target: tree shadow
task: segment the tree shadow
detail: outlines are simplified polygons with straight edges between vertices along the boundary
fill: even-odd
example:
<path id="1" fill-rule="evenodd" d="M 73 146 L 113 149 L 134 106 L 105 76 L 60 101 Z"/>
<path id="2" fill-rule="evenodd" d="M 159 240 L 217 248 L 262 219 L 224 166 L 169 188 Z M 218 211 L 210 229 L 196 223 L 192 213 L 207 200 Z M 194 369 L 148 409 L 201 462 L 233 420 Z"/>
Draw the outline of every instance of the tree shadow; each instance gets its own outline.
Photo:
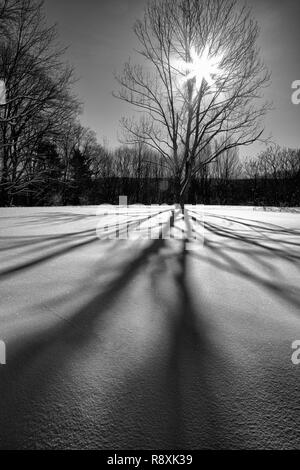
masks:
<path id="1" fill-rule="evenodd" d="M 0 372 L 0 395 L 2 399 L 2 413 L 0 435 L 0 448 L 7 449 L 43 447 L 57 448 L 180 449 L 224 449 L 247 444 L 242 437 L 237 438 L 228 418 L 228 410 L 223 410 L 224 401 L 217 391 L 233 380 L 229 357 L 217 347 L 205 310 L 204 302 L 195 302 L 190 288 L 188 263 L 194 258 L 205 259 L 201 254 L 187 251 L 187 239 L 177 243 L 180 250 L 164 251 L 168 244 L 162 234 L 159 239 L 146 243 L 134 257 L 126 260 L 120 255 L 127 245 L 120 242 L 114 249 L 114 258 L 120 262 L 111 279 L 103 285 L 103 265 L 89 274 L 99 291 L 68 317 L 59 317 L 49 323 L 42 322 L 34 330 L 22 335 L 9 345 L 9 362 Z M 100 360 L 105 360 L 101 355 L 101 346 L 107 332 L 107 325 L 117 321 L 112 308 L 141 272 L 146 272 L 151 286 L 151 294 L 163 315 L 167 332 L 168 343 L 146 360 L 142 366 L 131 372 L 123 379 L 117 377 L 121 384 L 113 397 L 102 397 L 100 388 L 105 388 L 96 372 L 93 379 L 87 374 L 87 383 L 78 393 L 72 389 L 78 377 L 68 376 L 68 369 L 84 355 L 95 365 L 88 351 L 91 344 Z M 297 264 L 299 259 L 290 245 L 283 243 L 279 250 L 266 245 L 266 239 L 253 238 L 244 233 L 234 233 L 224 228 L 222 217 L 219 223 L 206 222 L 207 235 L 204 248 L 209 252 L 208 262 L 219 270 L 235 274 L 263 287 L 271 293 L 296 306 L 300 305 L 294 291 L 272 279 L 266 279 L 237 258 L 237 253 L 254 258 L 261 269 L 266 269 L 269 256 L 275 256 Z M 88 232 L 73 234 L 66 236 L 68 246 L 62 245 L 52 253 L 1 272 L 3 280 L 67 253 L 76 253 L 76 249 L 95 242 L 96 236 Z M 102 406 L 111 407 L 107 413 L 108 418 L 101 421 L 100 416 L 85 416 L 83 410 L 92 414 L 91 407 L 81 409 L 81 402 L 92 393 L 91 404 L 99 414 Z M 167 277 L 173 289 L 171 296 L 162 285 Z M 64 239 L 47 237 L 50 244 Z M 55 307 L 64 301 L 54 298 Z M 169 226 L 174 227 L 174 212 Z M 107 381 L 115 385 L 113 378 L 108 376 Z M 229 238 L 233 245 L 225 243 Z M 59 404 L 64 401 L 64 410 Z"/>
<path id="2" fill-rule="evenodd" d="M 41 325 L 37 324 L 29 334 L 22 334 L 8 345 L 9 360 L 6 367 L 0 369 L 0 394 L 2 398 L 3 409 L 0 433 L 0 448 L 31 448 L 40 442 L 41 436 L 37 436 L 33 427 L 36 419 L 37 427 L 41 426 L 41 418 L 51 412 L 51 394 L 49 395 L 50 403 L 44 401 L 53 380 L 59 376 L 59 371 L 90 343 L 101 344 L 105 330 L 105 321 L 111 306 L 116 302 L 121 294 L 136 275 L 148 262 L 149 258 L 159 253 L 165 243 L 162 233 L 160 238 L 145 245 L 135 256 L 124 263 L 120 256 L 119 271 L 110 282 L 104 285 L 100 276 L 101 266 L 95 273 L 91 272 L 90 276 L 94 281 L 98 274 L 99 293 L 95 295 L 69 317 L 61 317 L 56 313 L 55 321 L 50 321 L 50 326 L 41 319 Z M 10 271 L 1 274 L 3 278 L 28 269 L 55 257 L 73 251 L 76 255 L 76 249 L 94 241 L 93 239 L 88 241 L 82 241 L 71 247 L 65 247 L 48 256 L 44 256 Z M 121 251 L 125 248 L 120 241 Z M 109 318 L 108 322 L 113 322 L 113 318 Z M 81 430 L 77 429 L 77 438 Z M 59 433 L 63 442 L 64 437 Z M 76 423 L 80 427 L 80 421 Z M 55 447 L 54 440 L 52 444 Z"/>
<path id="3" fill-rule="evenodd" d="M 176 296 L 173 304 L 167 307 L 171 340 L 167 368 L 167 381 L 168 387 L 166 392 L 170 399 L 170 406 L 172 420 L 170 424 L 171 448 L 180 449 L 206 449 L 227 448 L 227 437 L 224 431 L 227 422 L 223 418 L 215 392 L 214 385 L 216 381 L 214 375 L 215 368 L 226 370 L 228 366 L 226 358 L 219 354 L 212 341 L 213 332 L 204 315 L 205 305 L 194 301 L 188 274 L 189 252 L 187 245 L 188 240 L 186 238 L 182 243 L 182 248 L 176 256 L 174 261 L 178 266 L 174 268 L 173 277 Z M 159 279 L 156 271 L 152 273 L 154 290 L 158 293 Z M 162 291 L 158 299 L 159 306 L 164 304 L 164 294 Z M 200 291 L 202 286 L 198 286 Z"/>
<path id="4" fill-rule="evenodd" d="M 0 279 L 6 279 L 15 275 L 44 264 L 45 263 L 74 252 L 79 249 L 95 243 L 108 245 L 110 233 L 106 233 L 102 240 L 94 227 L 88 230 L 82 230 L 56 235 L 24 236 L 14 237 L 0 237 L 0 252 L 7 254 L 12 251 L 12 259 L 8 267 L 0 269 Z M 125 232 L 129 232 L 138 229 L 143 223 L 164 213 L 168 213 L 171 210 L 158 211 L 151 213 L 140 212 L 137 214 L 129 214 L 127 219 L 118 224 L 118 229 L 115 237 L 122 236 Z M 107 224 L 112 233 L 115 231 L 114 224 L 107 222 L 103 222 L 103 225 Z M 49 214 L 48 216 L 44 216 L 44 218 L 51 221 L 53 215 L 56 219 L 56 214 Z M 18 255 L 16 260 L 14 257 L 14 250 L 23 249 Z M 21 256 L 30 257 L 28 261 L 19 261 Z M 70 214 L 71 217 L 75 217 L 74 221 L 78 220 L 76 214 Z M 80 219 L 86 217 L 84 214 Z M 65 214 L 62 214 L 63 219 Z"/>
<path id="5" fill-rule="evenodd" d="M 298 285 L 292 283 L 292 278 L 287 277 L 279 271 L 284 267 L 284 273 L 294 270 L 300 278 L 300 257 L 298 248 L 300 244 L 300 235 L 299 230 L 287 229 L 278 225 L 255 221 L 233 217 L 214 215 L 209 217 L 216 221 L 205 220 L 205 227 L 206 232 L 204 244 L 209 254 L 191 252 L 190 255 L 213 266 L 218 270 L 243 278 L 255 285 L 262 287 L 269 294 L 297 308 L 300 308 L 300 290 Z M 233 229 L 230 225 L 225 226 L 226 221 L 244 229 L 242 230 Z"/>

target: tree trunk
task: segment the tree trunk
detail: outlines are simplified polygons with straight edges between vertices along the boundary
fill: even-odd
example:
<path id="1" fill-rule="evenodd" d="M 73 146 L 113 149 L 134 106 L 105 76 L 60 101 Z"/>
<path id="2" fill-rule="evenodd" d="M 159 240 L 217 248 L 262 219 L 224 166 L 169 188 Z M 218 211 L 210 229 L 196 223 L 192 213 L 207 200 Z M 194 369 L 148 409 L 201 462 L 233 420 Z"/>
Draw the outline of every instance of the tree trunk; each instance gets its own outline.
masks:
<path id="1" fill-rule="evenodd" d="M 184 212 L 184 206 L 188 201 L 189 192 L 191 184 L 191 176 L 192 178 L 191 171 L 191 163 L 187 160 L 185 172 L 185 177 L 182 183 L 181 182 L 180 198 L 180 202 L 179 200 L 182 209 Z"/>
<path id="2" fill-rule="evenodd" d="M 180 198 L 179 202 L 182 210 L 183 213 L 185 204 L 188 202 L 188 196 L 190 185 L 190 181 L 186 182 L 185 180 L 184 184 L 181 185 Z"/>
<path id="3" fill-rule="evenodd" d="M 179 175 L 175 176 L 174 189 L 174 194 L 175 204 L 179 204 L 180 203 L 181 195 L 181 179 Z"/>

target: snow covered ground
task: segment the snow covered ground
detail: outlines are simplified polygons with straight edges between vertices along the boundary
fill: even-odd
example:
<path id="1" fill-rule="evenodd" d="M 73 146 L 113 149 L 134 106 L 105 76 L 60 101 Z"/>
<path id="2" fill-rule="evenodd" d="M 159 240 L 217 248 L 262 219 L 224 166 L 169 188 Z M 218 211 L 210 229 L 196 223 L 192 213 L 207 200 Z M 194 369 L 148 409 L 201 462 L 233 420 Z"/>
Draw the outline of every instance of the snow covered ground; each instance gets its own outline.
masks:
<path id="1" fill-rule="evenodd" d="M 113 226 L 113 216 L 100 213 L 104 207 L 17 208 L 0 210 L 0 339 L 7 344 L 7 364 L 0 366 L 0 448 L 133 449 L 183 449 L 300 448 L 300 366 L 292 363 L 292 343 L 300 338 L 300 214 L 256 211 L 251 208 L 205 206 L 203 216 L 201 207 L 188 207 L 192 228 L 199 236 L 190 249 L 183 250 L 184 243 L 177 239 L 148 239 L 115 240 L 99 239 L 99 226 Z M 154 220 L 160 210 L 166 222 L 171 218 L 179 234 L 184 227 L 172 207 L 151 208 L 151 218 L 146 207 L 133 208 L 128 220 L 131 228 L 140 219 Z"/>

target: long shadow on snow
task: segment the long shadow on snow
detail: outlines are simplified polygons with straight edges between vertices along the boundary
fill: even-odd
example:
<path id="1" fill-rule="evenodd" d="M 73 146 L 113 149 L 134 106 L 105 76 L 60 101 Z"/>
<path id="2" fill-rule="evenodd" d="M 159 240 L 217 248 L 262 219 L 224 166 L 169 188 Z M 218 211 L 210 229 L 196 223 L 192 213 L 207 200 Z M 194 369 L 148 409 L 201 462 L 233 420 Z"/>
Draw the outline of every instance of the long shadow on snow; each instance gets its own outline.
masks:
<path id="1" fill-rule="evenodd" d="M 166 345 L 158 345 L 156 353 L 145 361 L 142 367 L 129 376 L 123 388 L 123 394 L 116 399 L 116 405 L 111 412 L 111 421 L 107 428 L 106 442 L 100 442 L 104 448 L 133 449 L 218 449 L 230 447 L 230 440 L 234 441 L 228 421 L 219 405 L 215 390 L 224 390 L 223 381 L 231 383 L 230 363 L 221 355 L 212 341 L 213 333 L 204 318 L 201 304 L 194 304 L 189 285 L 187 265 L 189 261 L 189 255 L 185 242 L 180 242 L 184 248 L 179 251 L 156 259 L 156 264 L 150 275 L 153 296 L 161 313 L 166 317 L 165 325 L 168 339 Z M 170 302 L 170 292 L 166 292 L 169 286 L 163 283 L 166 278 L 171 283 L 173 297 Z"/>
<path id="2" fill-rule="evenodd" d="M 219 270 L 244 278 L 250 282 L 264 288 L 266 292 L 300 309 L 300 289 L 287 278 L 282 279 L 274 260 L 280 264 L 285 263 L 300 272 L 300 256 L 297 249 L 299 243 L 291 242 L 288 237 L 299 237 L 299 230 L 286 230 L 279 226 L 256 222 L 255 229 L 251 223 L 244 219 L 222 216 L 214 216 L 216 223 L 205 221 L 206 236 L 204 242 L 205 247 L 209 249 L 209 256 L 204 256 L 200 253 L 191 253 L 191 256 L 210 264 Z M 243 226 L 250 231 L 249 233 L 234 231 L 222 224 L 224 220 Z M 267 234 L 264 232 L 267 226 Z M 242 255 L 241 259 L 236 255 Z M 272 240 L 271 236 L 277 237 Z"/>
<path id="3" fill-rule="evenodd" d="M 105 289 L 67 319 L 60 319 L 53 327 L 45 327 L 26 336 L 18 339 L 9 345 L 9 362 L 6 367 L 0 369 L 0 394 L 2 401 L 2 410 L 0 434 L 0 447 L 10 449 L 31 447 L 32 443 L 28 437 L 30 420 L 34 420 L 35 410 L 39 405 L 42 395 L 46 393 L 52 374 L 56 374 L 56 370 L 61 368 L 66 360 L 77 350 L 84 346 L 92 339 L 100 340 L 105 331 L 101 331 L 101 321 L 105 319 L 105 313 L 142 267 L 147 264 L 149 257 L 159 253 L 165 241 L 161 238 L 152 242 L 145 248 L 132 260 L 122 267 L 120 272 Z M 100 327 L 101 337 L 94 332 L 94 325 L 97 321 L 97 331 Z M 35 437 L 39 441 L 40 435 Z M 47 414 L 47 408 L 43 411 Z"/>

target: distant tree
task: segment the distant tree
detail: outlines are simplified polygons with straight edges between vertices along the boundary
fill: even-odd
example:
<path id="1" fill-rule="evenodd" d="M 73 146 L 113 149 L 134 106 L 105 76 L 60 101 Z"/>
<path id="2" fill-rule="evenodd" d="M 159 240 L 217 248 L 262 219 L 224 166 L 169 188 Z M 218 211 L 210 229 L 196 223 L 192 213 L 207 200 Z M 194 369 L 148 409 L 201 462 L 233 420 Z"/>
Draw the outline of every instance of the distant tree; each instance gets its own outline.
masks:
<path id="1" fill-rule="evenodd" d="M 70 165 L 71 169 L 71 174 L 70 187 L 71 191 L 70 198 L 72 204 L 79 205 L 89 202 L 89 193 L 91 189 L 91 183 L 92 183 L 90 167 L 89 168 L 90 163 L 86 155 L 78 148 L 76 148 L 71 159 Z"/>
<path id="2" fill-rule="evenodd" d="M 100 177 L 102 173 L 102 164 L 105 152 L 103 148 L 98 144 L 96 136 L 94 132 L 88 128 L 82 126 L 78 119 L 70 119 L 61 129 L 60 135 L 56 139 L 59 154 L 62 160 L 64 168 L 62 178 L 62 196 L 63 204 L 67 204 L 70 200 L 74 186 L 73 180 L 74 176 L 74 157 L 75 152 L 79 152 L 83 158 L 85 166 L 88 168 L 91 179 L 95 180 L 95 179 Z M 76 192 L 75 199 L 78 198 L 78 192 Z"/>
<path id="3" fill-rule="evenodd" d="M 210 171 L 211 176 L 220 180 L 227 182 L 232 179 L 239 177 L 241 175 L 242 167 L 240 161 L 238 152 L 236 148 L 234 148 L 225 151 L 219 158 L 212 162 L 211 166 Z"/>
<path id="4" fill-rule="evenodd" d="M 296 149 L 286 149 L 274 144 L 261 152 L 255 157 L 249 158 L 245 160 L 243 167 L 245 175 L 252 181 L 254 185 L 253 190 L 255 203 L 259 203 L 267 205 L 298 205 L 300 201 L 300 151 Z M 259 196 L 256 195 L 259 189 Z"/>
<path id="5" fill-rule="evenodd" d="M 61 203 L 61 181 L 63 169 L 63 163 L 58 153 L 56 145 L 51 142 L 43 141 L 39 145 L 37 149 L 35 173 L 41 175 L 42 183 L 33 186 L 33 200 L 35 204 L 42 205 L 49 205 Z"/>

